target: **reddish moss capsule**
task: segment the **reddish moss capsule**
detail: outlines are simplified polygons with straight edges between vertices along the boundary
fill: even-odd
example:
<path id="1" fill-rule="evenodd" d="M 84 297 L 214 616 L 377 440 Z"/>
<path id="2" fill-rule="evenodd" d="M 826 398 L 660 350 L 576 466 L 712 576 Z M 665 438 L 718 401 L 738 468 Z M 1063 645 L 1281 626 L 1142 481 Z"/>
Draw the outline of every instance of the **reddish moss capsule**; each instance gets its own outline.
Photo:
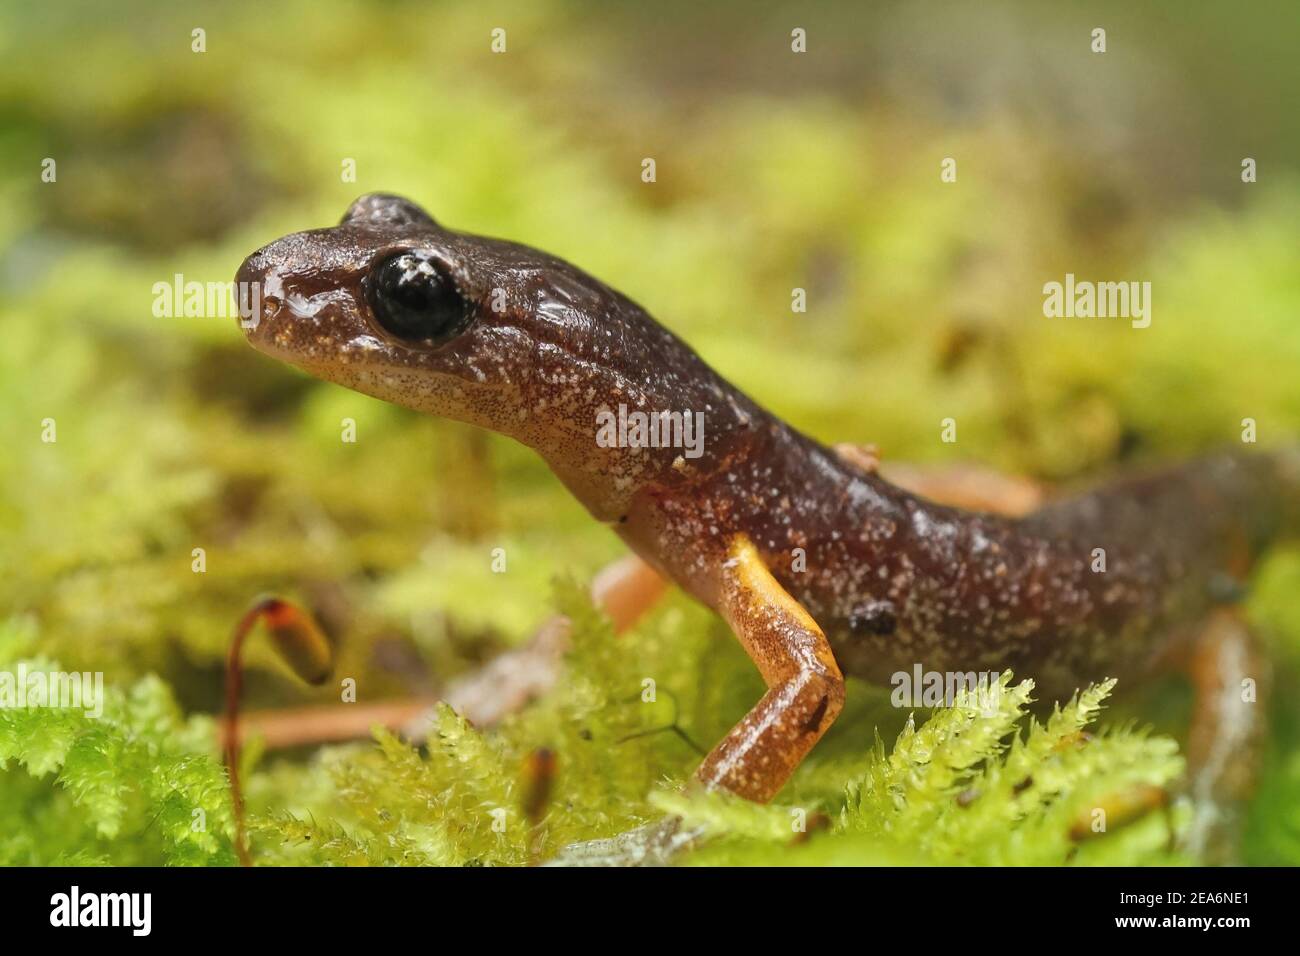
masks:
<path id="1" fill-rule="evenodd" d="M 278 652 L 299 678 L 312 685 L 319 685 L 329 678 L 333 669 L 333 649 L 328 640 L 309 614 L 289 603 L 277 598 L 268 598 L 261 605 L 263 619 Z"/>

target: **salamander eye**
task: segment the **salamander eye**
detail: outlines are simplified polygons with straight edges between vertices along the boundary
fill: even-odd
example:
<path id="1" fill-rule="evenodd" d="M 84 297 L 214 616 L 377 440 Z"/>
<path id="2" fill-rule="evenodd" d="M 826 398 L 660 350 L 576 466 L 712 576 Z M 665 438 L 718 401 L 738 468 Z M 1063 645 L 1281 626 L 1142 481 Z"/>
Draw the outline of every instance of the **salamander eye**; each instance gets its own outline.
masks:
<path id="1" fill-rule="evenodd" d="M 444 264 L 433 258 L 417 252 L 404 252 L 388 257 L 372 268 L 364 284 L 367 297 L 377 320 L 385 330 L 404 340 L 440 344 L 456 336 L 467 327 L 472 317 L 471 305 L 462 297 Z"/>

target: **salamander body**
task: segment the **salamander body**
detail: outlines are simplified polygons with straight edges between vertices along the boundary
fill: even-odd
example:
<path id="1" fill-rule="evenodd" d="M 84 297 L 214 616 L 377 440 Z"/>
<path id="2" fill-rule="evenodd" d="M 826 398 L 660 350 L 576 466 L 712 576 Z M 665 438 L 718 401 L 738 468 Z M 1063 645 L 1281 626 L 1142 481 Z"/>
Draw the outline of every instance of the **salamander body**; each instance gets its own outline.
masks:
<path id="1" fill-rule="evenodd" d="M 1300 453 L 1227 453 L 1115 483 L 1014 518 L 947 507 L 905 491 L 784 423 L 720 377 L 699 356 L 629 299 L 566 262 L 526 246 L 445 230 L 417 206 L 396 196 L 368 195 L 356 201 L 338 226 L 289 235 L 248 256 L 237 278 L 261 293 L 246 330 L 254 347 L 321 378 L 409 407 L 500 431 L 534 448 L 597 519 L 608 524 L 644 561 L 728 619 L 773 689 L 701 768 L 704 778 L 761 800 L 773 794 L 839 710 L 843 670 L 880 683 L 918 663 L 934 671 L 1014 670 L 1056 695 L 1102 677 L 1139 675 L 1241 582 L 1264 549 L 1300 531 Z M 680 447 L 625 447 L 596 440 L 603 414 L 700 414 L 704 440 L 689 458 Z"/>

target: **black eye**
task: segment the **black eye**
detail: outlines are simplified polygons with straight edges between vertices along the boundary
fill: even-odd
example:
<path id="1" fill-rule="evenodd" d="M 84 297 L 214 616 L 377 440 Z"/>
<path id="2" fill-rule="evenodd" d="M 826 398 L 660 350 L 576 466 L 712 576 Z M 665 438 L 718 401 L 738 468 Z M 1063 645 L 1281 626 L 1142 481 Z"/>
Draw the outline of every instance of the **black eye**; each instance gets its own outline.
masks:
<path id="1" fill-rule="evenodd" d="M 466 329 L 472 317 L 470 304 L 461 296 L 444 264 L 429 256 L 416 252 L 405 252 L 389 257 L 373 267 L 366 281 L 366 293 L 376 318 L 385 330 L 402 339 L 435 343 L 445 342 Z"/>

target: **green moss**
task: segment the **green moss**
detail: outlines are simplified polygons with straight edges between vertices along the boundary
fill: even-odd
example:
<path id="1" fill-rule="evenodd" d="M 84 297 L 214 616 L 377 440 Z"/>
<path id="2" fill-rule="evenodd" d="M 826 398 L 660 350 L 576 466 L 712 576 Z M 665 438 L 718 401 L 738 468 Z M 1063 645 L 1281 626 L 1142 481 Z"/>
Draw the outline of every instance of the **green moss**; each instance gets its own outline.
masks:
<path id="1" fill-rule="evenodd" d="M 109 862 L 120 865 L 233 864 L 232 840 L 233 825 L 225 774 L 210 754 L 212 726 L 202 718 L 183 720 L 166 685 L 156 677 L 144 677 L 126 689 L 108 687 L 98 709 L 38 706 L 0 708 L 0 820 L 0 861 L 9 865 Z M 16 633 L 32 633 L 24 622 L 5 624 L 0 665 L 7 673 L 56 672 L 61 668 L 52 659 L 12 657 Z"/>

